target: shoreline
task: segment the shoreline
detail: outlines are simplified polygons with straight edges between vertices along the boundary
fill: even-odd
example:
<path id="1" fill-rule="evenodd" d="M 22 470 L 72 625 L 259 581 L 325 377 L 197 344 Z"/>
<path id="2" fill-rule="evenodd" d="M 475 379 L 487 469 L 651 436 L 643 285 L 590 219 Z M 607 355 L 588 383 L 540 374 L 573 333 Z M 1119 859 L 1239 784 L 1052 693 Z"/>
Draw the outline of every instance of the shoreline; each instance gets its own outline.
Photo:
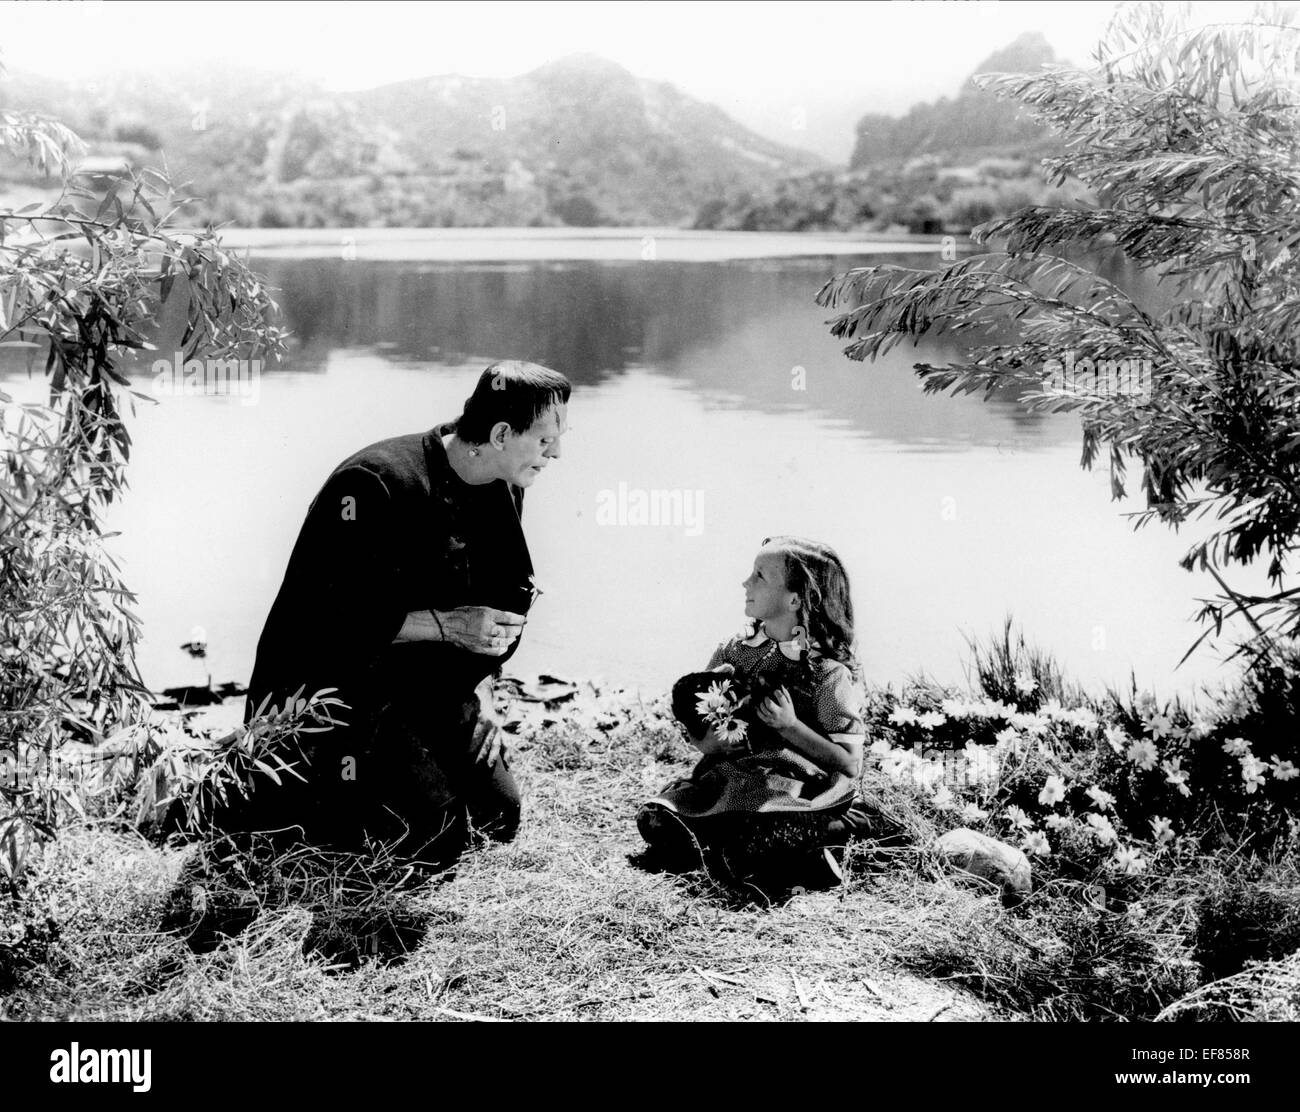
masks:
<path id="1" fill-rule="evenodd" d="M 342 258 L 355 261 L 506 262 L 547 261 L 637 261 L 713 262 L 755 259 L 887 254 L 938 254 L 942 248 L 944 236 L 858 236 L 848 233 L 742 232 L 648 227 L 556 228 L 219 228 L 223 246 L 270 258 Z M 958 252 L 970 249 L 965 237 L 958 237 Z"/>

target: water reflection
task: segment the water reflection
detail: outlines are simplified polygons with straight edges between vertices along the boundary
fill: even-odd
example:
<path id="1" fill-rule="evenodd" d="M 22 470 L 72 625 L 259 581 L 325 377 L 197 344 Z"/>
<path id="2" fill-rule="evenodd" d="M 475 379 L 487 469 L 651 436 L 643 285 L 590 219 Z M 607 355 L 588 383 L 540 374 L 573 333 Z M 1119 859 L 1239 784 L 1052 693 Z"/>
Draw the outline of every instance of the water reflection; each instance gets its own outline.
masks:
<path id="1" fill-rule="evenodd" d="M 874 364 L 848 361 L 812 297 L 829 276 L 885 257 L 840 257 L 770 261 L 453 263 L 274 259 L 263 264 L 296 338 L 285 366 L 265 372 L 256 406 L 221 397 L 170 398 L 135 418 L 130 491 L 108 522 L 146 630 L 140 668 L 154 687 L 205 679 L 177 648 L 197 623 L 209 631 L 211 673 L 219 680 L 248 678 L 257 637 L 307 506 L 334 465 L 367 443 L 453 417 L 483 365 L 496 358 L 529 358 L 560 368 L 577 383 L 562 466 L 550 469 L 526 503 L 529 541 L 546 593 L 514 664 L 521 670 L 593 675 L 662 690 L 741 621 L 739 586 L 761 536 L 797 532 L 832 542 L 851 568 L 868 675 L 883 682 L 920 670 L 959 681 L 965 631 L 986 634 L 1010 611 L 1081 680 L 1122 682 L 1132 666 L 1141 680 L 1186 687 L 1215 668 L 1205 655 L 1194 673 L 1172 671 L 1196 631 L 1187 619 L 1214 584 L 1176 568 L 1190 537 L 1152 528 L 1136 538 L 1108 495 L 1105 475 L 1079 472 L 1077 417 L 1026 413 L 1007 398 L 926 396 L 911 365 L 964 359 L 962 346 L 935 342 L 899 346 Z M 703 529 L 608 527 L 596 519 L 602 495 L 621 487 L 703 492 Z M 158 345 L 169 353 L 182 328 L 184 306 L 171 306 Z M 45 386 L 37 380 L 18 383 L 23 400 L 38 400 Z"/>
<path id="2" fill-rule="evenodd" d="M 274 259 L 266 269 L 271 282 L 280 288 L 287 323 L 296 335 L 288 371 L 320 372 L 335 349 L 371 350 L 392 363 L 434 368 L 487 362 L 494 358 L 529 359 L 562 369 L 577 385 L 594 385 L 632 369 L 651 367 L 698 391 L 711 406 L 754 408 L 766 411 L 811 410 L 875 437 L 928 448 L 971 444 L 1028 446 L 1059 443 L 1077 436 L 1077 420 L 1027 412 L 1006 392 L 983 404 L 972 398 L 925 397 L 910 367 L 917 361 L 940 363 L 963 359 L 967 349 L 951 342 L 926 341 L 917 348 L 905 343 L 871 364 L 848 361 L 824 324 L 831 314 L 813 303 L 821 283 L 848 268 L 885 260 L 883 256 L 699 263 L 404 264 Z M 916 266 L 938 265 L 938 256 L 917 258 Z"/>

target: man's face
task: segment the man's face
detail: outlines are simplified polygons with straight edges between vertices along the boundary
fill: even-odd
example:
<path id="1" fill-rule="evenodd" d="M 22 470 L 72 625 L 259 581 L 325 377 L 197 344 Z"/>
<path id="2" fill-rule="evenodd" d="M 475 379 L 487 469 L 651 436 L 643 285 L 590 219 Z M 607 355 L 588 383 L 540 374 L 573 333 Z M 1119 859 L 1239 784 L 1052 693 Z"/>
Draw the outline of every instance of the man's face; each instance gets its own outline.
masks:
<path id="1" fill-rule="evenodd" d="M 544 467 L 561 456 L 561 438 L 567 430 L 567 406 L 562 403 L 548 408 L 524 433 L 516 434 L 506 425 L 504 433 L 503 476 L 508 482 L 521 487 L 530 486 Z"/>

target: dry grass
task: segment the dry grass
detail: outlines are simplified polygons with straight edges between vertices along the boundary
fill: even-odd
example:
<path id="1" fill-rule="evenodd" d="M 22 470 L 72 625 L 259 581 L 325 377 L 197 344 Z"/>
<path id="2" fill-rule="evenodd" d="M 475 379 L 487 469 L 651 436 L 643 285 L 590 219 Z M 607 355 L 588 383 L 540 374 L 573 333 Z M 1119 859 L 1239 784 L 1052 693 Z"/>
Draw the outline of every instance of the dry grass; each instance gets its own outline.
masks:
<path id="1" fill-rule="evenodd" d="M 937 814 L 915 792 L 868 772 L 862 794 L 906 835 L 907 846 L 887 852 L 850 849 L 843 886 L 774 900 L 756 890 L 736 891 L 702 870 L 678 876 L 646 870 L 633 818 L 638 803 L 694 762 L 661 700 L 648 704 L 618 692 L 592 693 L 525 719 L 512 746 L 512 764 L 526 796 L 525 824 L 515 843 L 472 849 L 448 876 L 422 883 L 382 855 L 364 859 L 256 852 L 224 857 L 217 847 L 170 849 L 106 824 L 71 827 L 51 848 L 32 887 L 33 899 L 50 900 L 60 931 L 0 1004 L 0 1017 L 116 1020 L 225 1019 L 661 1020 L 1295 1018 L 1298 969 L 1294 957 L 1260 964 L 1208 986 L 1206 954 L 1221 951 L 1220 936 L 1238 938 L 1242 914 L 1270 946 L 1244 955 L 1280 959 L 1278 927 L 1300 920 L 1296 866 L 1278 862 L 1256 877 L 1213 858 L 1188 863 L 1185 874 L 1143 884 L 1141 916 L 1121 903 L 1107 911 L 1080 899 L 1081 882 L 1045 871 L 1028 901 L 1008 911 L 987 886 L 947 876 L 929 852 Z M 229 938 L 211 934 L 214 922 L 230 924 Z"/>
<path id="2" fill-rule="evenodd" d="M 637 802 L 691 765 L 690 752 L 659 706 L 645 706 L 616 693 L 570 704 L 558 720 L 525 725 L 512 751 L 527 802 L 524 828 L 514 844 L 474 849 L 459 863 L 452 879 L 412 888 L 341 892 L 338 863 L 311 871 L 302 860 L 276 862 L 275 881 L 253 876 L 241 892 L 247 927 L 205 952 L 195 953 L 178 932 L 159 929 L 188 899 L 193 879 L 205 876 L 205 897 L 215 905 L 229 898 L 193 861 L 194 850 L 159 849 L 136 835 L 90 825 L 67 830 L 42 866 L 40 890 L 50 892 L 62 930 L 48 961 L 25 972 L 2 1008 L 8 1018 L 157 1019 L 764 1019 L 967 1019 L 1006 1015 L 960 990 L 908 973 L 902 953 L 920 923 L 951 924 L 954 906 L 982 905 L 995 920 L 1005 915 L 995 902 L 910 868 L 917 854 L 884 870 L 850 856 L 845 886 L 773 903 L 754 892 L 736 893 L 701 872 L 679 875 L 648 872 L 631 859 L 643 849 L 632 820 Z M 408 955 L 366 953 L 377 922 L 397 916 L 424 931 Z M 335 946 L 320 947 L 332 930 Z"/>
<path id="3" fill-rule="evenodd" d="M 1295 1022 L 1300 1020 L 1300 951 L 1278 961 L 1256 963 L 1241 972 L 1206 985 L 1167 1007 L 1157 1016 L 1161 1020 L 1178 1020 L 1254 1022 Z"/>

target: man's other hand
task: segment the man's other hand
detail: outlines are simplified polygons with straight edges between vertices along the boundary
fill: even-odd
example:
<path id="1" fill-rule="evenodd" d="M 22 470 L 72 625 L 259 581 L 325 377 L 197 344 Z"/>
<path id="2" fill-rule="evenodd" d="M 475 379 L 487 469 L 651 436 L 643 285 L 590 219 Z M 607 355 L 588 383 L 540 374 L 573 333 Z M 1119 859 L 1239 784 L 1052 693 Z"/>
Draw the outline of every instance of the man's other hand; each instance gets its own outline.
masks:
<path id="1" fill-rule="evenodd" d="M 494 656 L 504 655 L 518 638 L 526 621 L 523 615 L 490 607 L 467 606 L 445 611 L 422 610 L 410 613 L 395 641 L 444 640 L 472 652 Z"/>

